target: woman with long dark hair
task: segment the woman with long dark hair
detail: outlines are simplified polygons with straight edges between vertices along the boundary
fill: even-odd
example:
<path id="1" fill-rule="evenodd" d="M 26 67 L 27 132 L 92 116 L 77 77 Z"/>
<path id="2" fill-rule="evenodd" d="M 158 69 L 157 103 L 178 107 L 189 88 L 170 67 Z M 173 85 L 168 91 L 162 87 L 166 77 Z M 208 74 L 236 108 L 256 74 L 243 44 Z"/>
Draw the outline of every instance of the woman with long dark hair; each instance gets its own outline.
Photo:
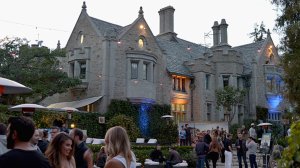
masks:
<path id="1" fill-rule="evenodd" d="M 74 153 L 74 143 L 72 139 L 69 135 L 64 132 L 60 132 L 59 135 L 58 133 L 50 143 L 45 153 L 45 154 L 49 161 L 52 168 L 76 168 L 75 160 L 73 155 Z"/>

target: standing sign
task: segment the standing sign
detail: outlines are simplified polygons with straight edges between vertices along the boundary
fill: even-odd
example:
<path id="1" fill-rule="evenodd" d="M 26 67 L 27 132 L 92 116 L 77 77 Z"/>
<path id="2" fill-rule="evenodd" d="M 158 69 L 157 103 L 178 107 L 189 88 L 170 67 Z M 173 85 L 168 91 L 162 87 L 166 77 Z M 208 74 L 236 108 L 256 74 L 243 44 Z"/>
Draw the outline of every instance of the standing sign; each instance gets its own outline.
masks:
<path id="1" fill-rule="evenodd" d="M 271 133 L 264 133 L 262 136 L 261 143 L 262 147 L 264 145 L 270 147 L 271 135 Z"/>

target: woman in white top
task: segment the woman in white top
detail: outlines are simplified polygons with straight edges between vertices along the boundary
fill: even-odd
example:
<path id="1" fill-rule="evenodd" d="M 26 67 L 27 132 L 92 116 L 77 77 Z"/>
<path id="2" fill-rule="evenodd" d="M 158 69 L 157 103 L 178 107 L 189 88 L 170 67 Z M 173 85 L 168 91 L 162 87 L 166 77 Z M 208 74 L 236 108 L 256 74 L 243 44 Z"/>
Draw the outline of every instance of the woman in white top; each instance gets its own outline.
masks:
<path id="1" fill-rule="evenodd" d="M 108 155 L 106 163 L 104 168 L 136 168 L 136 159 L 134 154 L 131 150 L 129 138 L 126 131 L 123 127 L 117 126 L 110 128 L 106 133 L 105 138 L 106 148 L 106 152 Z"/>

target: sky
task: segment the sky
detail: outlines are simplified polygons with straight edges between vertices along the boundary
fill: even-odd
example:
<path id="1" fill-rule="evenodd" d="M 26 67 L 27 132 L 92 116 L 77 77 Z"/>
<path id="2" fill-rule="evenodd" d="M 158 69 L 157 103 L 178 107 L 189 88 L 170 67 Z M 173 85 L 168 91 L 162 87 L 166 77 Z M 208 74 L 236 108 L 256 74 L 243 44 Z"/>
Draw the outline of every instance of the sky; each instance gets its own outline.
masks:
<path id="1" fill-rule="evenodd" d="M 254 40 L 248 36 L 254 29 L 254 25 L 264 22 L 266 28 L 270 30 L 275 45 L 279 45 L 279 39 L 280 37 L 274 29 L 277 16 L 276 7 L 270 3 L 270 0 L 102 0 L 86 0 L 87 12 L 92 17 L 122 26 L 130 25 L 138 16 L 139 7 L 143 6 L 144 16 L 154 35 L 159 34 L 159 16 L 158 12 L 160 9 L 170 5 L 175 8 L 174 19 L 174 31 L 178 37 L 195 43 L 210 46 L 212 45 L 212 28 L 214 21 L 221 22 L 221 19 L 225 19 L 228 25 L 228 43 L 232 46 L 237 46 L 250 43 Z M 0 39 L 7 37 L 17 37 L 29 39 L 31 43 L 37 43 L 37 41 L 43 41 L 43 45 L 53 49 L 55 48 L 59 39 L 63 48 L 65 46 L 78 18 L 82 8 L 83 0 L 6 0 L 1 2 L 0 19 Z"/>

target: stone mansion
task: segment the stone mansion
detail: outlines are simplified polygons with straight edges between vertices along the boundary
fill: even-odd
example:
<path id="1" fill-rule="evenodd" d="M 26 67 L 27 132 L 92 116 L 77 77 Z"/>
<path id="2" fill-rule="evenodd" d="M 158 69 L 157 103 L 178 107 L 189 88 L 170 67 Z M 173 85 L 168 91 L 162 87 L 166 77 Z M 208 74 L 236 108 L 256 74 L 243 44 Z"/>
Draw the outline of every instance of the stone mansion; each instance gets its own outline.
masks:
<path id="1" fill-rule="evenodd" d="M 86 4 L 83 3 L 82 10 L 66 45 L 67 56 L 60 60 L 63 71 L 67 72 L 70 77 L 76 77 L 82 80 L 81 85 L 71 89 L 66 93 L 49 97 L 42 103 L 54 108 L 71 107 L 78 108 L 83 111 L 94 111 L 105 113 L 109 104 L 112 99 L 128 100 L 134 103 L 170 104 L 172 113 L 177 122 L 204 122 L 209 121 L 216 122 L 225 120 L 224 111 L 216 109 L 216 103 L 215 90 L 229 85 L 238 88 L 247 88 L 247 93 L 244 101 L 233 108 L 236 112 L 232 123 L 241 123 L 244 118 L 255 118 L 256 106 L 268 108 L 270 120 L 280 120 L 281 113 L 284 109 L 282 70 L 278 65 L 280 59 L 269 32 L 266 39 L 254 43 L 233 47 L 229 45 L 227 31 L 228 25 L 224 18 L 220 22 L 216 21 L 212 24 L 213 38 L 213 47 L 204 46 L 178 38 L 174 30 L 174 9 L 171 5 L 159 10 L 160 24 L 158 36 L 153 34 L 145 19 L 142 6 L 139 10 L 137 18 L 126 26 L 121 26 L 88 16 Z"/>

